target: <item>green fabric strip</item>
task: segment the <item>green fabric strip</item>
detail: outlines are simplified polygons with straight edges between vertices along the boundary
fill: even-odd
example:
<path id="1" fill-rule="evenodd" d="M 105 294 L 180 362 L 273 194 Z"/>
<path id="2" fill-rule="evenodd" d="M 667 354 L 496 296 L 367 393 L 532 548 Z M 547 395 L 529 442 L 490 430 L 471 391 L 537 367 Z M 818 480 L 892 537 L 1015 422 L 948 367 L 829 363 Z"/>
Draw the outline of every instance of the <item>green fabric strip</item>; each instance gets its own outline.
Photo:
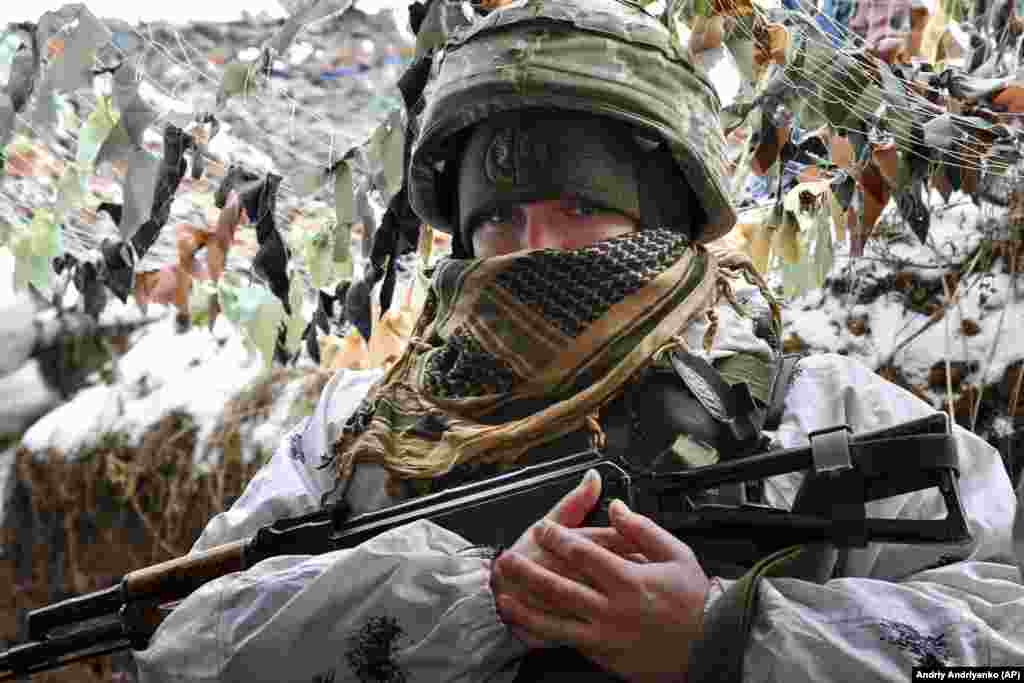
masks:
<path id="1" fill-rule="evenodd" d="M 744 658 L 753 624 L 757 616 L 760 583 L 763 578 L 788 574 L 788 568 L 798 560 L 804 551 L 804 546 L 790 546 L 765 557 L 726 591 L 705 614 L 703 632 L 700 640 L 691 644 L 689 656 L 688 679 L 694 681 L 709 681 L 742 683 Z"/>
<path id="2" fill-rule="evenodd" d="M 732 385 L 742 382 L 747 384 L 753 397 L 767 404 L 769 401 L 773 363 L 757 355 L 743 352 L 715 361 L 714 365 L 725 381 Z"/>
<path id="3" fill-rule="evenodd" d="M 691 439 L 686 433 L 679 435 L 671 447 L 673 453 L 686 468 L 691 468 L 707 466 L 719 462 L 720 456 L 714 448 Z"/>

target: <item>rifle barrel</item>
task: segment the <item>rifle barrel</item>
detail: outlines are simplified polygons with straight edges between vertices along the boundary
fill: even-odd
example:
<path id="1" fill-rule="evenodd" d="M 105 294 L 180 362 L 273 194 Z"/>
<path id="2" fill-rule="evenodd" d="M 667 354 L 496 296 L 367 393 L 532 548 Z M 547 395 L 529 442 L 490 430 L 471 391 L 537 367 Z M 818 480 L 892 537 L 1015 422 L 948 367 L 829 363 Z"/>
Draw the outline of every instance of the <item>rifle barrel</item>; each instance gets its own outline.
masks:
<path id="1" fill-rule="evenodd" d="M 10 672 L 0 675 L 0 681 L 7 680 L 27 674 L 59 667 L 81 658 L 124 649 L 130 646 L 130 640 L 126 637 L 120 620 L 114 619 L 64 635 L 55 636 L 18 645 L 0 654 L 0 671 Z M 64 660 L 67 655 L 73 655 L 74 659 Z M 96 648 L 112 648 L 97 652 Z"/>
<path id="2" fill-rule="evenodd" d="M 30 641 L 43 641 L 51 629 L 64 624 L 75 623 L 110 614 L 116 614 L 124 602 L 121 586 L 116 585 L 106 589 L 66 599 L 60 602 L 31 611 L 28 616 L 28 632 Z"/>
<path id="3" fill-rule="evenodd" d="M 70 598 L 55 604 L 31 611 L 28 616 L 29 637 L 35 641 L 47 640 L 50 629 L 63 625 L 109 615 L 117 615 L 123 605 L 140 599 L 155 598 L 165 602 L 181 599 L 207 582 L 222 575 L 244 569 L 242 562 L 243 550 L 249 539 L 244 539 L 212 548 L 206 551 L 168 560 L 159 564 L 134 571 L 126 575 L 119 585 L 84 595 Z"/>
<path id="4" fill-rule="evenodd" d="M 78 652 L 72 656 L 56 661 L 49 660 L 45 662 L 37 663 L 28 666 L 22 671 L 13 671 L 0 675 L 0 682 L 15 680 L 16 678 L 70 665 L 77 662 L 123 651 L 130 648 L 130 642 L 125 640 L 113 645 L 93 648 Z"/>

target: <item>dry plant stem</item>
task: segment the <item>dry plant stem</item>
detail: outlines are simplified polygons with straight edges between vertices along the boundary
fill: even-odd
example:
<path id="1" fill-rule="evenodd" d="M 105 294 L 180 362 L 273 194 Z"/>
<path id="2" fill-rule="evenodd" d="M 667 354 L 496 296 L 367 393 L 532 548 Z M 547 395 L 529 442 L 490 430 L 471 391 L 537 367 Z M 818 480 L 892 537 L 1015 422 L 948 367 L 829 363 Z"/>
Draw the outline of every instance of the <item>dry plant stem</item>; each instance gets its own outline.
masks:
<path id="1" fill-rule="evenodd" d="M 176 514 L 176 509 L 178 502 L 179 492 L 183 484 L 179 478 L 169 484 L 166 498 L 167 502 L 165 506 L 165 520 L 170 520 L 175 518 Z"/>
<path id="2" fill-rule="evenodd" d="M 212 503 L 216 501 L 216 486 L 212 476 L 204 476 L 204 482 L 206 486 L 208 494 Z"/>
<path id="3" fill-rule="evenodd" d="M 898 344 L 895 349 L 891 352 L 882 366 L 883 367 L 891 365 L 896 356 L 907 346 L 938 322 L 942 318 L 933 313 L 926 322 L 920 328 Z M 949 304 L 948 300 L 943 305 L 940 311 L 944 313 Z"/>
<path id="4" fill-rule="evenodd" d="M 732 180 L 732 195 L 738 197 L 743 190 L 743 186 L 751 170 L 751 163 L 753 155 L 752 147 L 750 141 L 752 124 L 744 123 L 741 129 L 745 131 L 743 146 L 743 150 L 736 166 Z"/>
<path id="5" fill-rule="evenodd" d="M 160 534 L 158 528 L 154 526 L 152 522 L 142 509 L 136 498 L 132 497 L 130 500 L 131 505 L 142 521 L 153 538 L 170 557 L 177 557 L 183 554 L 178 551 L 167 544 Z M 153 556 L 152 560 L 157 559 Z"/>
<path id="6" fill-rule="evenodd" d="M 1012 418 L 1016 415 L 1022 382 L 1024 378 L 1024 366 L 1023 364 L 1018 373 L 1013 391 L 1011 395 L 1011 400 L 1009 408 L 1009 413 Z M 1012 260 L 1011 275 L 1013 284 L 1011 301 L 1015 300 L 1016 296 L 1016 282 L 1015 278 L 1016 268 L 1015 255 Z"/>
<path id="7" fill-rule="evenodd" d="M 963 296 L 956 295 L 955 301 L 961 328 L 965 319 L 963 307 Z M 969 353 L 967 339 L 966 335 L 961 334 L 963 358 L 966 361 L 969 357 Z M 946 330 L 946 350 L 948 355 L 951 344 L 950 326 L 948 321 L 949 316 L 943 316 L 947 319 Z M 945 296 L 949 297 L 948 286 L 944 273 L 941 277 Z M 959 288 L 959 277 L 957 280 L 957 291 Z M 949 372 L 949 368 L 947 366 L 947 376 Z"/>
<path id="8" fill-rule="evenodd" d="M 250 417 L 260 416 L 266 412 L 266 406 L 255 407 L 238 413 L 232 418 L 233 427 L 237 430 L 241 423 L 241 422 Z"/>
<path id="9" fill-rule="evenodd" d="M 897 355 L 907 346 L 938 322 L 941 318 L 936 315 L 939 311 L 931 315 L 927 321 L 916 331 L 898 344 L 881 365 L 882 368 L 891 365 Z M 954 291 L 954 296 L 958 296 L 961 285 L 967 277 L 971 275 L 978 258 L 977 254 L 967 271 L 959 280 L 956 288 Z M 965 291 L 970 291 L 981 278 L 980 274 L 966 287 Z M 940 310 L 944 315 L 951 303 L 947 297 Z"/>
<path id="10" fill-rule="evenodd" d="M 135 567 L 141 567 L 145 564 L 140 556 L 130 544 L 126 544 L 122 550 L 127 553 L 130 559 L 130 566 Z M 115 544 L 115 537 L 112 529 L 105 529 L 103 532 L 103 537 L 106 541 L 106 545 L 112 548 Z"/>
<path id="11" fill-rule="evenodd" d="M 159 538 L 163 540 L 169 547 L 172 543 L 167 536 L 168 527 L 171 523 L 171 519 L 167 505 L 160 505 L 161 512 L 156 518 L 157 531 L 160 535 Z M 166 501 L 168 495 L 167 486 L 158 480 L 158 482 L 155 486 L 157 493 L 156 501 Z"/>
<path id="12" fill-rule="evenodd" d="M 951 341 L 949 315 L 943 315 L 945 322 L 945 352 L 946 382 L 948 409 L 950 417 L 955 421 L 955 412 L 953 399 L 950 354 Z M 947 302 L 951 301 L 951 295 L 946 277 L 942 277 L 941 279 L 945 296 Z"/>
<path id="13" fill-rule="evenodd" d="M 168 501 L 164 507 L 165 514 L 163 518 L 166 525 L 169 524 L 174 517 L 174 511 L 177 500 L 180 481 L 181 480 L 168 484 L 162 494 L 160 499 Z M 189 429 L 181 429 L 163 444 L 157 453 L 156 460 L 159 463 L 162 455 L 167 448 L 174 444 L 182 437 L 187 435 L 192 431 Z"/>
<path id="14" fill-rule="evenodd" d="M 1010 416 L 1015 417 L 1017 411 L 1017 407 L 1020 395 L 1020 391 L 1022 386 L 1022 379 L 1024 379 L 1024 366 L 1022 366 L 1018 372 L 1013 392 L 1011 394 L 1011 400 L 1009 408 Z"/>
<path id="15" fill-rule="evenodd" d="M 985 382 L 998 345 L 998 340 L 1001 334 L 1004 324 L 1006 316 L 1006 307 L 1004 307 L 1000 314 L 999 321 L 992 345 L 986 359 L 986 364 L 979 383 L 980 386 L 977 398 L 972 408 L 970 427 L 973 433 L 975 427 L 978 413 L 980 409 L 980 403 L 983 397 Z"/>
<path id="16" fill-rule="evenodd" d="M 68 511 L 64 516 L 63 523 L 63 529 L 65 536 L 67 558 L 67 565 L 69 569 L 71 588 L 77 593 L 86 592 L 84 577 L 79 567 L 78 558 L 77 536 L 75 533 L 75 522 L 79 516 L 77 512 Z"/>
<path id="17" fill-rule="evenodd" d="M 959 290 L 959 284 L 968 278 L 972 273 L 981 255 L 982 251 L 979 247 L 963 275 L 958 280 L 957 292 Z M 948 269 L 957 264 L 949 262 L 945 262 L 934 265 L 903 263 L 904 267 L 936 269 Z M 915 337 L 928 329 L 931 325 L 927 325 L 919 331 L 913 337 L 900 344 L 889 357 L 884 365 L 890 365 L 898 352 Z M 940 261 L 945 259 L 929 238 L 926 244 Z M 980 281 L 980 277 L 973 280 L 966 288 L 964 292 L 968 292 Z M 862 256 L 861 259 L 892 263 L 884 259 Z M 898 334 L 902 334 L 910 324 L 908 320 Z M 962 316 L 962 310 L 958 296 L 957 304 Z"/>
<path id="18" fill-rule="evenodd" d="M 1016 250 L 1010 254 L 1010 276 L 1007 286 L 1007 300 L 1000 314 L 999 322 L 986 361 L 985 367 L 979 385 L 978 395 L 972 408 L 970 427 L 972 432 L 974 431 L 978 414 L 980 410 L 980 403 L 982 399 L 985 385 L 1004 325 L 1008 308 L 1013 307 L 1016 296 Z M 1016 407 L 1016 399 L 1015 398 L 1008 407 L 1011 417 Z M 1020 386 L 1020 376 L 1018 376 L 1017 390 Z M 1024 374 L 1024 368 L 1021 373 Z"/>
<path id="19" fill-rule="evenodd" d="M 217 508 L 223 508 L 224 495 L 226 484 L 226 474 L 224 465 L 223 461 L 217 471 L 217 486 L 216 490 L 217 494 L 216 501 Z M 224 458 L 226 461 L 226 453 Z"/>
<path id="20" fill-rule="evenodd" d="M 962 333 L 965 317 L 963 307 L 963 298 L 958 296 L 957 303 L 957 309 L 958 309 L 961 333 L 960 338 L 961 337 L 963 357 L 965 360 L 969 358 L 969 350 L 968 337 Z"/>
<path id="21" fill-rule="evenodd" d="M 124 495 L 127 499 L 134 497 L 141 467 L 133 462 L 123 460 L 112 454 L 108 456 L 108 463 L 117 468 L 119 472 L 123 472 L 127 473 L 127 479 L 124 484 L 125 488 Z"/>
<path id="22" fill-rule="evenodd" d="M 173 557 L 180 555 L 167 544 L 160 532 L 160 528 L 152 522 L 148 515 L 142 510 L 137 498 L 134 494 L 137 489 L 139 476 L 142 468 L 131 463 L 124 463 L 132 472 L 130 481 L 127 487 L 129 492 L 128 499 L 133 509 L 142 521 L 147 530 L 157 543 L 161 547 Z M 155 560 L 155 554 L 150 560 Z"/>
<path id="23" fill-rule="evenodd" d="M 932 270 L 948 268 L 950 266 L 943 264 L 921 264 L 897 260 L 899 265 L 903 267 Z M 863 256 L 858 257 L 859 260 L 879 262 L 884 263 L 888 265 L 892 265 L 894 259 L 890 258 L 883 258 L 867 256 Z"/>

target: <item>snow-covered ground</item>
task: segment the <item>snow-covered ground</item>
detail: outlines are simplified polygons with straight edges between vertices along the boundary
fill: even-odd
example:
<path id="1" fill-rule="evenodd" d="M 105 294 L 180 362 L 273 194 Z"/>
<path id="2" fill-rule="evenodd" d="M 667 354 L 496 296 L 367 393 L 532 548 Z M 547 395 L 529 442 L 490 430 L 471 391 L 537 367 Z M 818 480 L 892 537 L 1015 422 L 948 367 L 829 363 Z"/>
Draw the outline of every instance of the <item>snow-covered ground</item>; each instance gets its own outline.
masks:
<path id="1" fill-rule="evenodd" d="M 979 208 L 957 192 L 946 207 L 936 192 L 932 195 L 933 212 L 928 244 L 923 245 L 905 229 L 894 239 L 869 241 L 863 258 L 849 258 L 847 244 L 837 243 L 836 258 L 829 280 L 850 283 L 849 291 L 837 293 L 837 288 L 826 286 L 789 302 L 784 319 L 786 334 L 796 334 L 812 349 L 845 352 L 875 369 L 887 363 L 895 364 L 911 384 L 926 386 L 929 372 L 937 363 L 975 363 L 978 367 L 961 381 L 984 385 L 1003 377 L 1009 364 L 1024 358 L 1024 341 L 1016 331 L 1024 328 L 1024 307 L 1012 297 L 1012 279 L 998 261 L 988 271 L 978 267 L 962 279 L 955 302 L 941 319 L 892 356 L 902 342 L 928 324 L 930 315 L 911 305 L 916 292 L 905 290 L 920 286 L 935 290 L 932 301 L 944 301 L 941 278 L 951 263 L 964 263 L 967 270 L 966 257 L 976 251 L 984 236 L 977 226 L 982 214 Z M 891 282 L 898 273 L 906 284 L 903 292 Z M 1024 287 L 1017 296 L 1024 296 Z"/>
<path id="2" fill-rule="evenodd" d="M 71 458 L 106 432 L 119 432 L 137 441 L 159 419 L 175 410 L 185 411 L 195 418 L 202 434 L 209 434 L 230 398 L 258 376 L 263 366 L 259 356 L 246 350 L 240 335 L 223 319 L 219 319 L 212 332 L 204 328 L 194 328 L 183 334 L 176 333 L 173 316 L 166 315 L 158 322 L 153 324 L 116 363 L 117 381 L 108 385 L 100 383 L 82 390 L 71 400 L 59 406 L 37 422 L 26 432 L 22 444 L 30 450 L 40 452 L 53 447 Z"/>

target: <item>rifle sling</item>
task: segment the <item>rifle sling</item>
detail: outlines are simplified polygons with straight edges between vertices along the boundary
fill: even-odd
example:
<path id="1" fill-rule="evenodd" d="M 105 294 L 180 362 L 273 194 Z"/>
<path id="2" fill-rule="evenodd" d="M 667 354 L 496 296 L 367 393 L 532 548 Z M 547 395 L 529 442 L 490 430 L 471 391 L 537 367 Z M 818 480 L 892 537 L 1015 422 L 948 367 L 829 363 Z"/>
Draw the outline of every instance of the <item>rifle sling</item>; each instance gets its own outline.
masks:
<path id="1" fill-rule="evenodd" d="M 803 354 L 784 354 L 777 364 L 768 401 L 768 407 L 762 429 L 769 431 L 777 431 L 783 416 L 785 405 L 785 396 L 794 377 L 798 362 L 803 358 Z"/>
<path id="2" fill-rule="evenodd" d="M 807 549 L 801 545 L 783 549 L 763 559 L 725 591 L 705 613 L 701 638 L 691 644 L 688 659 L 688 680 L 699 681 L 741 682 L 743 678 L 743 667 L 746 649 L 758 608 L 760 583 L 763 578 L 789 574 L 788 568 L 798 562 Z"/>

